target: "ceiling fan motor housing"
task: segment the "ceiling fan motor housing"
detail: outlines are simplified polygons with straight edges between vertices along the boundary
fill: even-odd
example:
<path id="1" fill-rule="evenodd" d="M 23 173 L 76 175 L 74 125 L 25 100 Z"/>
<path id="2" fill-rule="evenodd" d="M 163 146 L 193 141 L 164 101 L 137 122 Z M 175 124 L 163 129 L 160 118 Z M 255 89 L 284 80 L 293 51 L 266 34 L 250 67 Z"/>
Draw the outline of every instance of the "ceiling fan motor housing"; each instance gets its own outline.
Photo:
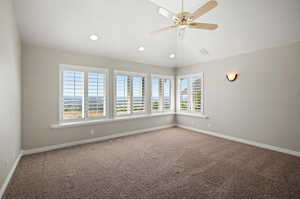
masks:
<path id="1" fill-rule="evenodd" d="M 192 22 L 193 18 L 192 20 L 191 13 L 187 12 L 181 12 L 177 14 L 177 16 L 178 20 L 176 24 L 179 25 L 187 25 Z"/>

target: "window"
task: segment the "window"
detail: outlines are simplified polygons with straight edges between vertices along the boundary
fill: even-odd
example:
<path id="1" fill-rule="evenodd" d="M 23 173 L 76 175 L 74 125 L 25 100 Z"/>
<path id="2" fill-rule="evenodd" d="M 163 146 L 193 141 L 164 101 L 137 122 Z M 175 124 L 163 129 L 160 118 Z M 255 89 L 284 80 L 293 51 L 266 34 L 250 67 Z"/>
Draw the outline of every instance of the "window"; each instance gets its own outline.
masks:
<path id="1" fill-rule="evenodd" d="M 97 118 L 101 118 L 106 116 L 106 81 L 107 71 L 103 69 L 85 67 L 75 66 L 61 65 L 61 99 L 60 103 L 61 105 L 60 114 L 61 120 L 85 120 Z"/>
<path id="2" fill-rule="evenodd" d="M 177 94 L 178 92 L 177 101 L 178 101 L 177 106 L 178 112 L 186 112 L 199 113 L 203 113 L 203 73 L 195 75 L 185 76 L 178 77 L 178 85 Z"/>
<path id="3" fill-rule="evenodd" d="M 91 118 L 99 117 L 103 117 L 105 112 L 105 86 L 105 74 L 97 72 L 88 72 L 88 117 Z"/>
<path id="4" fill-rule="evenodd" d="M 130 80 L 129 76 L 121 75 L 117 75 L 116 78 L 116 104 L 115 109 L 116 113 L 120 115 L 123 114 L 129 114 L 130 112 L 130 98 L 131 94 L 130 89 Z"/>
<path id="5" fill-rule="evenodd" d="M 161 105 L 161 91 L 160 93 L 161 89 L 161 83 L 160 78 L 156 77 L 155 77 L 153 78 L 152 79 L 152 95 L 151 102 L 152 108 L 152 112 L 158 112 L 162 110 Z"/>
<path id="6" fill-rule="evenodd" d="M 116 116 L 129 115 L 133 114 L 144 113 L 146 112 L 145 101 L 145 86 L 146 76 L 143 74 L 132 73 L 126 72 L 116 71 L 115 74 L 115 112 Z"/>
<path id="7" fill-rule="evenodd" d="M 188 111 L 190 106 L 189 91 L 189 79 L 187 78 L 181 78 L 179 83 L 180 87 L 180 97 L 179 95 L 180 99 L 180 110 L 183 111 Z"/>
<path id="8" fill-rule="evenodd" d="M 191 90 L 192 88 L 191 97 L 191 112 L 202 112 L 202 94 L 203 96 L 202 89 L 202 78 L 198 76 L 195 76 L 191 78 Z"/>
<path id="9" fill-rule="evenodd" d="M 144 112 L 145 110 L 145 78 L 141 76 L 133 76 L 132 79 L 132 88 L 133 92 L 132 94 L 133 112 Z"/>
<path id="10" fill-rule="evenodd" d="M 174 111 L 174 84 L 174 76 L 168 76 L 152 75 L 152 96 L 151 90 L 147 91 L 147 74 L 122 71 L 114 71 L 112 80 L 107 79 L 110 77 L 108 69 L 80 66 L 64 65 L 60 65 L 60 75 L 59 122 L 63 125 L 69 124 L 71 125 L 83 123 L 86 121 L 91 122 L 105 122 L 116 119 L 117 120 L 127 119 L 127 117 L 121 118 L 114 118 L 121 116 L 129 116 L 134 115 L 140 118 L 139 114 L 171 112 Z M 109 104 L 108 94 L 110 86 L 114 89 L 111 92 L 113 98 L 113 102 Z M 200 100 L 196 97 L 193 99 L 195 103 Z M 199 107 L 195 106 L 192 108 L 197 111 Z M 97 121 L 105 118 L 105 120 Z M 195 86 L 195 93 L 197 91 Z M 112 85 L 109 85 L 110 81 Z"/>
<path id="11" fill-rule="evenodd" d="M 84 115 L 83 109 L 84 101 L 84 73 L 79 71 L 69 70 L 65 70 L 63 73 L 63 108 L 64 106 L 63 117 L 65 119 L 82 119 Z"/>
<path id="12" fill-rule="evenodd" d="M 172 101 L 171 90 L 171 80 L 169 79 L 164 79 L 163 85 L 164 89 L 163 97 L 164 101 L 163 108 L 166 112 L 167 111 L 171 110 L 172 106 L 171 108 L 172 103 L 171 99 Z"/>
<path id="13" fill-rule="evenodd" d="M 170 111 L 174 108 L 173 107 L 172 99 L 173 101 L 172 92 L 173 78 L 171 77 L 155 76 L 156 75 L 152 76 L 152 87 L 151 106 L 151 111 L 155 113 L 156 112 L 165 112 Z"/>

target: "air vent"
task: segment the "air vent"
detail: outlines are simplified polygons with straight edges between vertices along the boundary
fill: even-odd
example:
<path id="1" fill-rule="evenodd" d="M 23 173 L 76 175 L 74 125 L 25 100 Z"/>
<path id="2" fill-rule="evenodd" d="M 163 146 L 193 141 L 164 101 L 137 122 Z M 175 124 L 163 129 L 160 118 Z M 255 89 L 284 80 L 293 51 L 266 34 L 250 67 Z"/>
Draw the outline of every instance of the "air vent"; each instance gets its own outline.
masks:
<path id="1" fill-rule="evenodd" d="M 209 52 L 204 48 L 202 48 L 199 50 L 202 55 L 207 56 L 209 55 Z"/>

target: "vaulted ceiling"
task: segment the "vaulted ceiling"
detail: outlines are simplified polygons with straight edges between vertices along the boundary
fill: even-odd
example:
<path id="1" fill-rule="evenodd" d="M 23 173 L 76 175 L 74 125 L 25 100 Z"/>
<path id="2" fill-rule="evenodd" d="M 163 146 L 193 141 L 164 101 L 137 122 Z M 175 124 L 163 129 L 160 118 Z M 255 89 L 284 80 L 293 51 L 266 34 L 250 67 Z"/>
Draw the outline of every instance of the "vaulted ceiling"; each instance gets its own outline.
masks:
<path id="1" fill-rule="evenodd" d="M 23 42 L 75 51 L 144 63 L 170 67 L 178 67 L 217 59 L 255 50 L 277 46 L 296 41 L 300 41 L 300 0 L 244 0 L 218 0 L 218 7 L 196 20 L 202 22 L 215 23 L 219 25 L 218 29 L 213 31 L 188 29 L 183 40 L 178 40 L 176 30 L 166 31 L 154 36 L 149 36 L 149 32 L 172 24 L 170 21 L 157 13 L 158 7 L 163 7 L 175 13 L 180 11 L 181 0 L 60 0 L 15 0 L 17 18 Z M 186 10 L 191 12 L 207 2 L 207 0 L 184 0 Z M 88 40 L 91 34 L 99 34 L 99 40 L 95 41 Z M 145 51 L 141 52 L 136 49 L 144 45 Z M 173 60 L 168 57 L 171 53 L 177 54 Z M 201 53 L 201 49 L 205 49 L 209 55 Z"/>

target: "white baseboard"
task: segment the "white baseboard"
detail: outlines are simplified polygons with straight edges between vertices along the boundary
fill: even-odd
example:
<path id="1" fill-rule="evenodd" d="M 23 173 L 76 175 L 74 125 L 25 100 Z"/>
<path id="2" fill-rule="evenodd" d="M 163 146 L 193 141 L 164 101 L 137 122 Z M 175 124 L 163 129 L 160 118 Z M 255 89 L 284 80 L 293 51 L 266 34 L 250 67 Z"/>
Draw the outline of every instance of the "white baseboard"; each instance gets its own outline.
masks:
<path id="1" fill-rule="evenodd" d="M 2 198 L 9 183 L 13 175 L 22 156 L 23 155 L 22 152 L 20 152 L 17 157 L 10 171 L 3 184 L 0 188 L 0 199 Z"/>
<path id="2" fill-rule="evenodd" d="M 300 152 L 282 148 L 266 144 L 260 143 L 254 141 L 246 140 L 241 138 L 237 138 L 232 136 L 229 136 L 222 134 L 214 132 L 203 130 L 178 124 L 175 126 L 182 128 L 194 131 L 199 133 L 203 133 L 209 135 L 226 139 L 242 143 L 259 147 L 279 152 L 285 153 L 291 155 L 300 157 Z"/>
<path id="3" fill-rule="evenodd" d="M 72 142 L 61 144 L 48 146 L 34 149 L 25 150 L 23 151 L 23 155 L 28 155 L 43 152 L 69 147 L 79 145 L 91 143 L 108 140 L 121 137 L 137 134 L 139 134 L 153 131 L 176 126 L 176 124 L 170 124 L 172 125 L 167 125 L 151 128 L 138 130 L 122 133 L 115 134 L 106 136 L 89 139 Z"/>

